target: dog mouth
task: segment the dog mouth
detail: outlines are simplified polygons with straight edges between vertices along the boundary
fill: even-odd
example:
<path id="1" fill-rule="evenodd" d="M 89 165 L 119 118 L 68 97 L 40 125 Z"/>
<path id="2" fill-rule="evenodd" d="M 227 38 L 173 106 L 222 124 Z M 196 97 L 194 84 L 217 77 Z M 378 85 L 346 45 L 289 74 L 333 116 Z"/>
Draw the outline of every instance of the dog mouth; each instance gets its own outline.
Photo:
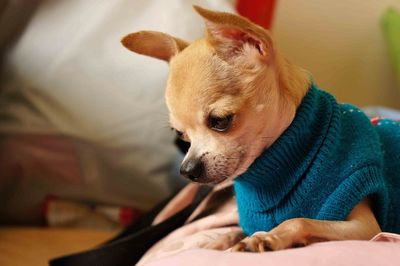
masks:
<path id="1" fill-rule="evenodd" d="M 181 170 L 181 174 L 192 182 L 200 184 L 211 185 L 211 186 L 218 185 L 227 181 L 231 181 L 239 174 L 239 170 L 243 163 L 243 160 L 245 156 L 245 152 L 239 151 L 241 152 L 231 153 L 230 155 L 220 154 L 213 155 L 208 153 L 203 154 L 201 157 L 201 161 L 197 160 L 190 161 L 182 163 L 183 171 Z M 185 173 L 185 171 L 187 169 L 191 170 Z"/>
<path id="2" fill-rule="evenodd" d="M 198 183 L 206 184 L 211 185 L 219 185 L 223 183 L 228 182 L 233 180 L 243 172 L 239 169 L 242 169 L 246 153 L 242 152 L 234 156 L 227 157 L 222 155 L 223 160 L 218 161 L 215 163 L 221 167 L 211 166 L 209 170 L 206 174 L 205 178 Z M 222 163 L 224 162 L 227 163 L 227 164 Z"/>
<path id="3" fill-rule="evenodd" d="M 184 177 L 194 183 L 209 185 L 216 185 L 221 183 L 230 178 L 229 177 L 224 171 L 222 171 L 223 173 L 212 171 L 211 175 L 209 171 L 205 171 L 199 175 L 189 175 L 191 174 L 185 175 L 183 174 Z"/>
<path id="4" fill-rule="evenodd" d="M 202 179 L 202 178 L 195 180 L 191 180 L 192 182 L 201 184 L 210 185 L 217 185 L 222 183 L 227 180 L 228 180 L 229 177 L 225 176 L 223 176 L 216 179 L 214 178 L 206 178 Z"/>
<path id="5" fill-rule="evenodd" d="M 232 174 L 227 174 L 226 171 L 222 171 L 225 173 L 221 174 L 220 174 L 217 172 L 211 176 L 206 173 L 204 176 L 194 179 L 190 179 L 191 182 L 207 185 L 216 186 L 214 185 L 219 185 L 223 183 L 227 182 L 234 179 L 234 178 L 239 175 L 237 173 L 239 166 L 238 164 L 233 172 L 232 170 Z"/>

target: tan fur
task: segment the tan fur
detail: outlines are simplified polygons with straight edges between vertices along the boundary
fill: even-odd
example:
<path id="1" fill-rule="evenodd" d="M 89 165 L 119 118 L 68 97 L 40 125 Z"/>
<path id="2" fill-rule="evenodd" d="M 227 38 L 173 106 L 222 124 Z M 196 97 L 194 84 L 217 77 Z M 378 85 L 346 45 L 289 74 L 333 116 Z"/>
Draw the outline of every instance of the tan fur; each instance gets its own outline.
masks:
<path id="1" fill-rule="evenodd" d="M 137 53 L 154 57 L 165 61 L 169 61 L 172 56 L 177 54 L 189 45 L 187 42 L 182 40 L 160 32 L 150 31 L 142 31 L 140 32 L 132 33 L 125 36 L 121 41 L 124 46 L 130 50 Z"/>
<path id="2" fill-rule="evenodd" d="M 130 50 L 167 61 L 171 66 L 165 94 L 167 106 L 170 112 L 170 122 L 172 127 L 182 133 L 182 138 L 192 144 L 184 159 L 184 163 L 202 160 L 204 173 L 195 181 L 215 184 L 232 179 L 245 171 L 256 158 L 278 138 L 294 119 L 296 110 L 310 85 L 309 74 L 301 68 L 291 63 L 278 52 L 268 31 L 242 17 L 228 13 L 211 11 L 195 6 L 195 10 L 205 19 L 206 37 L 190 43 L 163 33 L 151 32 L 142 32 L 130 34 L 123 39 L 122 43 Z M 264 233 L 244 240 L 233 250 L 242 250 L 259 251 L 267 249 L 273 250 L 290 247 L 300 243 L 310 243 L 318 240 L 345 239 L 365 239 L 378 232 L 379 228 L 367 202 L 363 202 L 353 210 L 348 222 L 330 222 L 305 219 L 295 219 L 285 222 L 269 233 Z M 212 129 L 208 123 L 210 116 L 222 117 L 233 114 L 232 126 L 225 132 L 219 132 Z M 237 239 L 237 237 L 230 237 L 225 239 Z"/>

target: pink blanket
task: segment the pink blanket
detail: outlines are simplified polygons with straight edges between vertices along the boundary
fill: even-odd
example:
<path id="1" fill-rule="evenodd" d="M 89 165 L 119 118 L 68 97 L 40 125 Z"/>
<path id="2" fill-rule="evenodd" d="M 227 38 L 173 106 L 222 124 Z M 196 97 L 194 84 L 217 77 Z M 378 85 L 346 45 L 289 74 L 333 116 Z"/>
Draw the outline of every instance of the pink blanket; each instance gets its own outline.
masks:
<path id="1" fill-rule="evenodd" d="M 204 249 L 207 245 L 219 236 L 233 230 L 239 230 L 237 208 L 230 183 L 224 186 L 216 187 L 199 206 L 184 225 L 167 236 L 154 245 L 142 258 L 138 264 L 148 266 L 189 265 L 193 266 L 200 265 L 208 265 L 211 261 L 213 265 L 317 265 L 371 265 L 400 266 L 400 235 L 387 233 L 381 233 L 369 241 L 334 241 L 314 244 L 306 247 L 273 252 L 257 253 L 240 253 L 227 251 L 217 251 Z M 189 184 L 172 200 L 156 218 L 154 223 L 158 223 L 169 217 L 187 205 L 192 199 L 198 187 L 196 184 Z"/>

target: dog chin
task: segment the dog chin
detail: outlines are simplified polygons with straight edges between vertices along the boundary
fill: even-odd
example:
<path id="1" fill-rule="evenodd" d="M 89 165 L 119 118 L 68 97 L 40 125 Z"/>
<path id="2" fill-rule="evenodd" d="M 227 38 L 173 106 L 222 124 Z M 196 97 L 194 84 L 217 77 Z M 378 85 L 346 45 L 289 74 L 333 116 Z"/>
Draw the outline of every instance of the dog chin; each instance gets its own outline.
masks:
<path id="1" fill-rule="evenodd" d="M 202 178 L 195 180 L 189 180 L 192 182 L 200 184 L 208 185 L 215 186 L 213 185 L 218 185 L 224 183 L 225 183 L 226 180 L 228 180 L 228 177 L 224 176 L 216 178 L 212 178 L 206 177 L 208 178 Z"/>
<path id="2" fill-rule="evenodd" d="M 223 186 L 226 184 L 230 183 L 238 176 L 246 171 L 247 170 L 235 170 L 232 174 L 228 176 L 224 176 L 212 177 L 202 180 L 199 180 L 193 182 L 204 184 L 215 186 Z"/>
<path id="3" fill-rule="evenodd" d="M 200 183 L 217 186 L 223 186 L 226 184 L 233 182 L 234 179 L 242 174 L 247 171 L 248 167 L 252 164 L 253 160 L 252 161 L 250 157 L 249 160 L 244 160 L 244 162 L 237 167 L 232 173 L 232 174 L 225 176 L 214 177 L 206 178 L 208 179 L 203 182 L 201 181 L 197 183 Z"/>

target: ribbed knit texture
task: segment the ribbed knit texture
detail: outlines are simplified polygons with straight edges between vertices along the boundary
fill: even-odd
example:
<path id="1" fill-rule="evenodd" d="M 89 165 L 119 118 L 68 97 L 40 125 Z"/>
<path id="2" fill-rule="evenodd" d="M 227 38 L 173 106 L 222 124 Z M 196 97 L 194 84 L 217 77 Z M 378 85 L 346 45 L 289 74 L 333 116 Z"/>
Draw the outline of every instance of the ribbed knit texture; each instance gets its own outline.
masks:
<path id="1" fill-rule="evenodd" d="M 313 84 L 302 102 L 292 123 L 270 148 L 264 151 L 253 163 L 245 173 L 235 179 L 234 186 L 239 210 L 240 224 L 246 233 L 250 235 L 257 231 L 268 231 L 287 219 L 302 217 L 325 220 L 344 220 L 355 206 L 364 198 L 368 196 L 372 197 L 374 211 L 382 230 L 400 233 L 400 123 L 388 120 L 382 120 L 376 125 L 372 125 L 369 119 L 355 106 L 342 104 L 338 104 L 333 96 L 319 89 Z"/>

